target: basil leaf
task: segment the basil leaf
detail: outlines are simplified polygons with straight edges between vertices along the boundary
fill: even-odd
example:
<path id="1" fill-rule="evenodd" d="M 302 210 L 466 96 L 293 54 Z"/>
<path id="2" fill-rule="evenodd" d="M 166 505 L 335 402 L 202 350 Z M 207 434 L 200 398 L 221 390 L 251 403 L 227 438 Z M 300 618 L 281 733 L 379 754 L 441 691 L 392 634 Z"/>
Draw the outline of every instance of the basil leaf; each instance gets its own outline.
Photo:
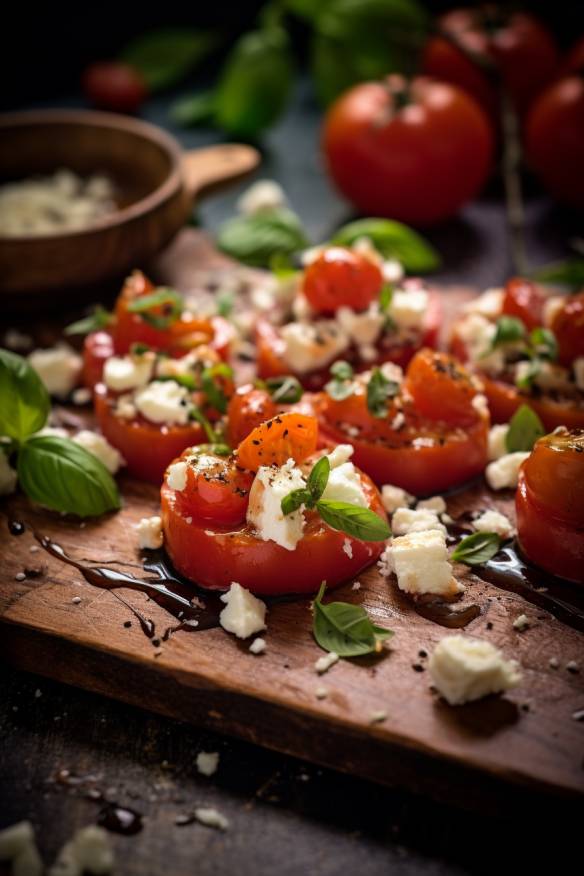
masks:
<path id="1" fill-rule="evenodd" d="M 343 360 L 337 360 L 330 366 L 330 373 L 336 380 L 349 380 L 353 378 L 354 374 L 353 367 L 347 362 Z"/>
<path id="2" fill-rule="evenodd" d="M 196 448 L 197 454 L 210 454 L 225 457 L 230 455 L 233 449 L 228 445 L 224 443 L 209 443 L 198 445 Z"/>
<path id="3" fill-rule="evenodd" d="M 206 91 L 200 93 L 179 98 L 170 106 L 170 116 L 176 123 L 184 127 L 189 127 L 207 123 L 212 121 L 214 117 L 215 101 L 215 96 L 213 91 Z"/>
<path id="4" fill-rule="evenodd" d="M 252 215 L 238 216 L 230 219 L 220 227 L 217 238 L 217 244 L 221 250 L 237 260 L 253 266 L 262 267 L 269 267 L 271 261 L 275 255 L 289 255 L 308 247 L 308 242 L 299 219 L 290 209 L 282 207 L 261 211 Z"/>
<path id="5" fill-rule="evenodd" d="M 266 387 L 274 402 L 278 402 L 284 404 L 292 404 L 298 402 L 302 396 L 303 392 L 303 388 L 299 381 L 294 377 L 289 375 L 280 377 L 273 377 L 266 380 Z"/>
<path id="6" fill-rule="evenodd" d="M 387 539 L 392 534 L 386 521 L 370 509 L 339 501 L 320 499 L 316 506 L 321 518 L 332 528 L 346 533 L 363 541 L 381 541 Z"/>
<path id="7" fill-rule="evenodd" d="M 387 403 L 388 399 L 393 398 L 399 391 L 399 384 L 385 377 L 380 368 L 375 367 L 367 384 L 367 406 L 370 413 L 377 418 L 384 418 L 387 414 Z"/>
<path id="8" fill-rule="evenodd" d="M 534 272 L 533 277 L 539 281 L 546 284 L 555 284 L 567 287 L 574 291 L 579 291 L 584 285 L 584 258 L 580 257 L 575 257 L 570 259 L 545 265 Z"/>
<path id="9" fill-rule="evenodd" d="M 217 311 L 218 315 L 224 318 L 228 318 L 232 313 L 235 303 L 235 297 L 233 293 L 228 291 L 218 292 L 216 299 Z"/>
<path id="10" fill-rule="evenodd" d="M 101 306 L 97 305 L 89 315 L 67 326 L 63 332 L 67 335 L 86 335 L 90 333 L 104 328 L 111 324 L 113 320 L 113 315 Z"/>
<path id="11" fill-rule="evenodd" d="M 120 508 L 120 499 L 116 483 L 103 464 L 92 454 L 69 439 L 52 436 L 30 437 L 21 447 L 18 457 L 17 469 L 20 485 L 29 498 L 45 507 L 61 512 L 74 514 L 80 517 L 93 517 Z"/>
<path id="12" fill-rule="evenodd" d="M 313 634 L 320 647 L 327 651 L 336 653 L 342 657 L 351 657 L 360 656 L 381 650 L 381 642 L 393 635 L 392 631 L 374 625 L 362 606 L 341 602 L 321 603 L 326 585 L 323 583 L 317 596 L 313 603 L 314 609 Z"/>
<path id="13" fill-rule="evenodd" d="M 223 377 L 227 379 L 231 379 L 233 375 L 231 367 L 225 363 L 220 363 L 203 370 L 201 377 L 202 388 L 208 402 L 218 411 L 223 414 L 227 411 L 228 400 L 222 387 L 215 379 L 217 377 Z"/>
<path id="14" fill-rule="evenodd" d="M 531 451 L 536 441 L 545 434 L 545 429 L 538 415 L 527 405 L 523 404 L 518 409 L 513 416 L 510 422 L 505 441 L 507 452 L 524 452 Z"/>
<path id="15" fill-rule="evenodd" d="M 414 274 L 428 273 L 437 269 L 441 262 L 438 252 L 418 233 L 402 223 L 393 220 L 378 218 L 363 218 L 347 224 L 337 231 L 332 242 L 345 246 L 350 246 L 359 239 L 365 237 L 369 239 L 375 248 L 387 259 L 393 258 L 400 262 L 407 273 Z"/>
<path id="16" fill-rule="evenodd" d="M 499 551 L 502 541 L 501 537 L 497 533 L 482 532 L 478 532 L 470 535 L 461 540 L 451 556 L 451 560 L 455 562 L 461 562 L 470 566 L 484 564 L 493 557 Z"/>
<path id="17" fill-rule="evenodd" d="M 151 92 L 167 88 L 177 83 L 218 45 L 218 37 L 211 33 L 184 27 L 176 27 L 151 31 L 134 38 L 122 52 L 121 58 L 135 68 L 142 74 Z"/>
<path id="18" fill-rule="evenodd" d="M 493 349 L 501 345 L 523 339 L 525 336 L 525 327 L 522 321 L 515 317 L 504 315 L 497 320 L 495 334 L 493 338 L 491 346 Z"/>
<path id="19" fill-rule="evenodd" d="M 393 296 L 393 289 L 392 285 L 388 283 L 384 283 L 381 290 L 379 297 L 379 307 L 382 313 L 386 313 L 390 307 Z"/>
<path id="20" fill-rule="evenodd" d="M 282 512 L 285 516 L 294 512 L 299 509 L 302 504 L 312 507 L 312 496 L 310 492 L 307 488 L 301 488 L 292 491 L 283 498 L 281 502 L 281 508 Z"/>
<path id="21" fill-rule="evenodd" d="M 140 356 L 150 351 L 151 347 L 147 344 L 142 342 L 135 342 L 130 345 L 130 354 L 133 356 Z M 159 351 L 157 355 L 160 358 L 166 358 L 166 354 Z"/>
<path id="22" fill-rule="evenodd" d="M 139 314 L 142 319 L 150 325 L 157 329 L 164 330 L 177 321 L 183 310 L 183 299 L 175 290 L 160 286 L 151 293 L 141 296 L 130 302 L 127 306 L 128 311 Z M 156 308 L 163 308 L 163 313 L 155 313 L 149 312 Z"/>
<path id="23" fill-rule="evenodd" d="M 330 462 L 327 456 L 323 456 L 313 467 L 308 478 L 307 485 L 312 498 L 313 503 L 317 503 L 323 494 L 329 479 L 331 469 Z"/>
<path id="24" fill-rule="evenodd" d="M 553 361 L 557 360 L 559 351 L 556 337 L 552 331 L 543 327 L 537 327 L 530 333 L 529 340 L 530 344 L 536 355 Z"/>
<path id="25" fill-rule="evenodd" d="M 347 362 L 343 360 L 338 360 L 330 368 L 330 373 L 334 378 L 326 384 L 324 388 L 328 395 L 335 400 L 341 401 L 353 394 L 354 390 L 352 379 L 354 372 L 352 366 Z"/>
<path id="26" fill-rule="evenodd" d="M 275 253 L 270 259 L 269 268 L 279 280 L 286 280 L 299 274 L 299 271 L 295 268 L 289 255 L 281 252 L 279 253 Z"/>
<path id="27" fill-rule="evenodd" d="M 282 27 L 273 26 L 268 28 L 244 34 L 236 43 L 221 74 L 215 95 L 215 120 L 223 130 L 233 135 L 247 139 L 253 139 L 274 123 L 284 110 L 289 94 L 293 76 L 292 62 L 287 34 Z"/>
<path id="28" fill-rule="evenodd" d="M 0 348 L 0 434 L 20 441 L 43 428 L 47 420 L 50 409 L 50 400 L 49 395 L 38 375 L 25 358 Z"/>
<path id="29" fill-rule="evenodd" d="M 169 381 L 173 381 L 178 384 L 185 387 L 191 391 L 194 391 L 198 389 L 198 385 L 193 375 L 189 374 L 177 374 L 173 375 L 157 375 L 154 379 L 162 382 Z"/>
<path id="30" fill-rule="evenodd" d="M 214 429 L 208 419 L 198 407 L 194 406 L 189 413 L 189 418 L 199 423 L 202 427 L 210 444 L 221 443 L 218 434 Z"/>

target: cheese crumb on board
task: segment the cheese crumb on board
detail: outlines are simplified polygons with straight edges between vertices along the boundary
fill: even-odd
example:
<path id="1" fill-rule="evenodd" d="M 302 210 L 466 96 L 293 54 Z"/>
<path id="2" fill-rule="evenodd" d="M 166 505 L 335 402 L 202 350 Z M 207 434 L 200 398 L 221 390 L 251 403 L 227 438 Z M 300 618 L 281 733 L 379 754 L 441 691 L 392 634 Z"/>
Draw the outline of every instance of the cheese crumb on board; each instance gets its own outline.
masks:
<path id="1" fill-rule="evenodd" d="M 329 670 L 339 659 L 339 656 L 336 652 L 332 651 L 317 659 L 314 664 L 315 671 L 319 674 L 323 674 Z"/>
<path id="2" fill-rule="evenodd" d="M 390 484 L 386 484 L 381 487 L 382 501 L 387 513 L 392 513 L 399 508 L 407 508 L 413 503 L 414 497 L 401 488 Z"/>
<path id="3" fill-rule="evenodd" d="M 296 467 L 293 459 L 289 459 L 284 466 L 261 466 L 258 471 L 250 489 L 247 513 L 247 522 L 255 529 L 257 537 L 264 541 L 273 541 L 287 550 L 293 551 L 303 535 L 304 523 L 304 506 L 287 515 L 282 514 L 281 500 L 293 490 L 306 487 L 306 482 L 300 469 Z"/>
<path id="4" fill-rule="evenodd" d="M 317 699 L 322 700 L 326 699 L 329 693 L 329 689 L 323 686 L 318 686 L 315 691 L 315 695 Z"/>
<path id="5" fill-rule="evenodd" d="M 162 521 L 160 516 L 156 515 L 149 518 L 142 518 L 135 527 L 138 537 L 139 549 L 145 549 L 155 550 L 162 547 L 163 541 Z"/>
<path id="6" fill-rule="evenodd" d="M 200 823 L 205 826 L 224 831 L 228 829 L 229 825 L 229 820 L 217 810 L 209 807 L 199 807 L 194 810 L 195 819 Z"/>
<path id="7" fill-rule="evenodd" d="M 89 430 L 82 430 L 72 437 L 73 442 L 82 447 L 98 459 L 112 475 L 116 474 L 121 466 L 125 465 L 125 461 L 117 449 L 111 445 L 103 435 Z"/>
<path id="8" fill-rule="evenodd" d="M 391 523 L 392 532 L 398 536 L 404 535 L 416 532 L 435 530 L 445 533 L 446 529 L 434 511 L 425 509 L 412 509 L 400 507 L 394 512 Z"/>
<path id="9" fill-rule="evenodd" d="M 433 682 L 438 691 L 450 705 L 458 705 L 480 699 L 488 695 L 503 692 L 516 686 L 521 680 L 519 665 L 516 660 L 507 660 L 499 650 L 489 642 L 460 635 L 451 635 L 442 639 L 435 648 L 429 660 L 428 667 Z"/>
<path id="10" fill-rule="evenodd" d="M 196 767 L 199 773 L 209 777 L 217 772 L 220 756 L 218 752 L 208 752 L 200 751 L 196 757 Z"/>
<path id="11" fill-rule="evenodd" d="M 266 643 L 264 638 L 258 637 L 249 645 L 249 650 L 252 654 L 257 655 L 264 653 L 266 649 Z"/>
<path id="12" fill-rule="evenodd" d="M 287 205 L 287 199 L 283 188 L 274 180 L 265 179 L 256 181 L 248 188 L 244 192 L 239 198 L 236 205 L 239 212 L 245 215 L 252 215 L 265 210 L 270 210 L 280 208 Z"/>
<path id="13" fill-rule="evenodd" d="M 448 555 L 445 534 L 435 529 L 421 532 L 415 532 L 394 539 L 386 550 L 390 555 L 385 561 L 396 575 L 399 589 L 412 595 L 433 594 L 450 597 L 464 591 L 464 586 L 454 578 Z"/>
<path id="14" fill-rule="evenodd" d="M 440 514 L 446 511 L 446 503 L 442 496 L 435 496 L 417 502 L 416 510 L 428 510 L 438 514 Z"/>
<path id="15" fill-rule="evenodd" d="M 382 709 L 371 712 L 369 716 L 369 723 L 371 724 L 382 723 L 386 721 L 388 716 L 388 711 Z"/>
<path id="16" fill-rule="evenodd" d="M 69 842 L 62 847 L 54 864 L 48 871 L 48 876 L 78 876 L 85 872 L 101 876 L 105 876 L 113 871 L 115 860 L 108 833 L 101 827 L 90 825 L 77 831 Z"/>
<path id="17" fill-rule="evenodd" d="M 516 618 L 513 622 L 513 628 L 521 632 L 527 629 L 530 625 L 529 619 L 526 614 L 523 613 Z"/>
<path id="18" fill-rule="evenodd" d="M 519 471 L 522 464 L 530 455 L 528 452 L 514 452 L 508 453 L 496 460 L 488 464 L 485 471 L 485 475 L 488 485 L 494 490 L 498 490 L 507 488 L 512 489 L 517 488 Z"/>
<path id="19" fill-rule="evenodd" d="M 37 373 L 49 394 L 61 398 L 68 396 L 77 384 L 81 375 L 82 359 L 69 345 L 62 343 L 52 348 L 34 350 L 28 357 L 28 362 Z"/>
<path id="20" fill-rule="evenodd" d="M 219 620 L 222 627 L 227 631 L 233 633 L 236 637 L 244 639 L 256 633 L 266 629 L 265 617 L 266 613 L 266 605 L 238 583 L 233 582 L 228 592 L 221 595 L 221 601 L 226 602 L 226 607 L 221 611 Z"/>
<path id="21" fill-rule="evenodd" d="M 475 530 L 479 532 L 494 532 L 504 539 L 511 538 L 515 531 L 511 521 L 503 514 L 495 510 L 489 509 L 472 521 L 472 525 Z"/>

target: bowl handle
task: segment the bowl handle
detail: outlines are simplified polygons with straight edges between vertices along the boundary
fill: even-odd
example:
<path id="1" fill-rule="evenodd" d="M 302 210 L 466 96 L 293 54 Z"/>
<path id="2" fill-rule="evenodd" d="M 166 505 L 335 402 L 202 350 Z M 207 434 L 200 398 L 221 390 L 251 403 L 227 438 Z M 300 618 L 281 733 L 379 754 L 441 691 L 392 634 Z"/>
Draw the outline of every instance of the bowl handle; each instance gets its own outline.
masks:
<path id="1" fill-rule="evenodd" d="M 260 162 L 260 153 L 252 147 L 244 144 L 217 144 L 209 147 L 185 151 L 182 161 L 183 174 L 186 190 L 193 199 L 226 186 L 243 178 L 254 170 Z"/>

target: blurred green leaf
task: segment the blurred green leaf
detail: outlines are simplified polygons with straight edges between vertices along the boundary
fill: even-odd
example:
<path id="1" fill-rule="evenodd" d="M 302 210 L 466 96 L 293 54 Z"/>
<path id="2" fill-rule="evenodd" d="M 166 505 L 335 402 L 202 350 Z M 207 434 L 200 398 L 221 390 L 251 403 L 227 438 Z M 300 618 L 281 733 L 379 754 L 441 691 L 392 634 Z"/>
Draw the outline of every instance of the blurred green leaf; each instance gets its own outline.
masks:
<path id="1" fill-rule="evenodd" d="M 339 229 L 333 237 L 332 243 L 350 247 L 357 239 L 367 237 L 376 249 L 387 259 L 392 258 L 397 259 L 403 266 L 407 273 L 416 274 L 431 272 L 440 266 L 441 259 L 437 251 L 418 233 L 404 224 L 392 220 L 377 218 L 363 218 L 350 223 Z"/>
<path id="2" fill-rule="evenodd" d="M 213 91 L 207 91 L 192 95 L 180 98 L 171 105 L 170 110 L 170 115 L 175 122 L 185 127 L 194 126 L 212 121 L 214 116 L 215 100 Z"/>
<path id="3" fill-rule="evenodd" d="M 308 21 L 314 21 L 332 1 L 330 0 L 285 0 L 285 8 L 290 12 Z"/>
<path id="4" fill-rule="evenodd" d="M 309 244 L 299 219 L 292 211 L 286 208 L 264 210 L 254 214 L 234 217 L 223 224 L 219 230 L 217 240 L 218 247 L 237 260 L 257 267 L 269 267 L 275 255 L 291 254 L 305 248 Z"/>
<path id="5" fill-rule="evenodd" d="M 533 277 L 542 283 L 548 284 L 565 286 L 577 292 L 584 287 L 584 258 L 580 257 L 575 257 L 564 261 L 552 263 L 539 268 L 534 272 Z"/>
<path id="6" fill-rule="evenodd" d="M 190 28 L 176 27 L 150 31 L 135 38 L 126 46 L 121 55 L 122 59 L 136 68 L 141 72 L 151 91 L 157 91 L 174 85 L 199 63 L 217 46 L 219 39 L 216 34 Z"/>

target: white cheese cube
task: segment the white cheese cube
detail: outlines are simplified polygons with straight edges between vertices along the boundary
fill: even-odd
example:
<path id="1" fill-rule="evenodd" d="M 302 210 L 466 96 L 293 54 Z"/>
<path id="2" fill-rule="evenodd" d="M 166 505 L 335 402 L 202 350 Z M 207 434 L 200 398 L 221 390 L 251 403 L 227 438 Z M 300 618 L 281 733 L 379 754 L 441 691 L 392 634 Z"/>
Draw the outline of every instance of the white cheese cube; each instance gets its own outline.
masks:
<path id="1" fill-rule="evenodd" d="M 137 415 L 137 411 L 133 401 L 133 396 L 128 393 L 118 397 L 114 410 L 115 416 L 121 419 L 134 419 Z"/>
<path id="2" fill-rule="evenodd" d="M 488 458 L 492 461 L 498 459 L 507 454 L 506 440 L 509 429 L 509 424 L 497 424 L 490 427 L 488 438 Z"/>
<path id="3" fill-rule="evenodd" d="M 475 361 L 485 354 L 489 350 L 496 331 L 496 325 L 485 317 L 477 313 L 471 313 L 456 323 L 456 335 L 463 341 L 470 359 Z"/>
<path id="4" fill-rule="evenodd" d="M 315 671 L 319 674 L 323 674 L 329 670 L 339 659 L 339 656 L 336 652 L 332 651 L 317 659 L 314 665 Z"/>
<path id="5" fill-rule="evenodd" d="M 225 630 L 232 633 L 238 637 L 244 639 L 266 628 L 265 618 L 266 610 L 266 605 L 238 583 L 233 582 L 229 590 L 219 598 L 227 605 L 220 613 L 220 624 Z"/>
<path id="6" fill-rule="evenodd" d="M 382 485 L 381 493 L 383 505 L 388 513 L 392 513 L 399 508 L 407 507 L 414 501 L 414 497 L 401 488 L 390 484 Z"/>
<path id="7" fill-rule="evenodd" d="M 394 535 L 405 535 L 410 533 L 434 530 L 444 533 L 447 531 L 434 511 L 426 509 L 412 509 L 400 507 L 394 512 L 391 523 L 392 531 Z"/>
<path id="8" fill-rule="evenodd" d="M 138 537 L 139 548 L 155 550 L 162 547 L 163 541 L 162 521 L 160 516 L 156 515 L 149 518 L 142 518 L 135 527 Z"/>
<path id="9" fill-rule="evenodd" d="M 389 315 L 395 322 L 399 328 L 412 329 L 418 330 L 422 328 L 429 301 L 428 292 L 424 289 L 396 289 L 393 293 L 389 309 Z"/>
<path id="10" fill-rule="evenodd" d="M 441 514 L 446 511 L 446 503 L 442 496 L 435 496 L 422 500 L 418 501 L 416 508 L 418 510 L 427 510 L 432 511 L 437 514 Z"/>
<path id="11" fill-rule="evenodd" d="M 401 263 L 395 259 L 387 259 L 383 261 L 382 268 L 382 272 L 385 283 L 395 284 L 401 281 L 405 275 L 404 269 Z"/>
<path id="12" fill-rule="evenodd" d="M 137 409 L 147 420 L 156 423 L 171 425 L 175 424 L 184 425 L 189 422 L 190 406 L 189 402 L 190 393 L 187 388 L 173 381 L 154 381 L 135 393 L 134 402 Z"/>
<path id="13" fill-rule="evenodd" d="M 504 292 L 503 288 L 494 288 L 483 291 L 483 293 L 464 305 L 463 309 L 466 314 L 477 314 L 488 319 L 496 320 L 500 315 L 502 311 Z"/>
<path id="14" fill-rule="evenodd" d="M 123 392 L 145 386 L 152 377 L 154 362 L 154 357 L 148 354 L 137 356 L 127 356 L 121 357 L 113 356 L 106 361 L 103 373 L 103 378 L 107 387 L 115 392 Z"/>
<path id="15" fill-rule="evenodd" d="M 513 628 L 521 632 L 524 631 L 529 627 L 530 623 L 529 619 L 526 614 L 523 613 L 516 618 L 513 622 Z"/>
<path id="16" fill-rule="evenodd" d="M 125 461 L 117 449 L 110 444 L 104 436 L 95 432 L 88 430 L 82 430 L 75 435 L 72 440 L 97 458 L 106 468 L 112 475 L 116 474 L 120 467 L 125 464 Z"/>
<path id="17" fill-rule="evenodd" d="M 503 514 L 495 510 L 487 510 L 476 519 L 472 523 L 474 529 L 479 532 L 494 532 L 504 539 L 511 538 L 514 533 L 514 528 L 510 520 Z"/>
<path id="18" fill-rule="evenodd" d="M 344 502 L 361 507 L 368 507 L 368 501 L 364 491 L 361 479 L 359 474 L 351 462 L 346 462 L 337 466 L 331 470 L 327 484 L 323 493 L 322 498 L 326 500 Z"/>
<path id="19" fill-rule="evenodd" d="M 362 312 L 357 312 L 348 307 L 340 307 L 336 313 L 337 320 L 347 334 L 358 346 L 374 344 L 379 335 L 385 319 L 379 308 L 378 302 L 374 301 L 369 305 L 368 309 Z"/>
<path id="20" fill-rule="evenodd" d="M 187 480 L 187 472 L 188 466 L 186 461 L 180 461 L 170 465 L 168 469 L 167 468 L 166 481 L 167 485 L 172 489 L 178 491 L 182 491 L 186 488 Z"/>
<path id="21" fill-rule="evenodd" d="M 198 822 L 206 826 L 219 830 L 227 830 L 229 826 L 229 820 L 217 810 L 213 808 L 205 807 L 197 807 L 194 811 L 194 815 Z"/>
<path id="22" fill-rule="evenodd" d="M 573 373 L 575 382 L 577 387 L 580 391 L 584 392 L 584 356 L 575 359 L 572 365 Z"/>
<path id="23" fill-rule="evenodd" d="M 60 344 L 52 348 L 34 350 L 28 357 L 28 362 L 37 373 L 50 394 L 62 398 L 68 396 L 77 384 L 80 377 L 82 366 L 82 359 L 71 347 L 65 344 Z"/>
<path id="24" fill-rule="evenodd" d="M 255 655 L 258 655 L 265 652 L 266 648 L 266 643 L 264 639 L 258 637 L 253 641 L 249 647 L 249 651 Z"/>
<path id="25" fill-rule="evenodd" d="M 291 322 L 281 328 L 281 335 L 284 342 L 284 358 L 288 366 L 296 373 L 303 374 L 323 367 L 330 363 L 349 347 L 349 337 L 335 320 L 321 320 L 313 323 Z"/>
<path id="26" fill-rule="evenodd" d="M 218 752 L 208 752 L 200 751 L 196 757 L 196 766 L 199 773 L 206 776 L 210 776 L 216 773 L 218 767 L 220 756 Z"/>
<path id="27" fill-rule="evenodd" d="M 412 595 L 433 594 L 451 598 L 465 589 L 453 576 L 444 533 L 434 530 L 422 531 L 392 539 L 390 546 L 392 564 L 400 590 Z"/>
<path id="28" fill-rule="evenodd" d="M 4 451 L 0 448 L 0 496 L 12 494 L 16 488 L 17 480 L 17 472 L 10 466 L 8 458 Z"/>
<path id="29" fill-rule="evenodd" d="M 306 487 L 306 482 L 300 470 L 295 465 L 291 458 L 284 466 L 260 467 L 250 489 L 247 521 L 255 530 L 258 537 L 265 541 L 273 541 L 287 550 L 294 550 L 303 535 L 304 521 L 303 506 L 286 516 L 282 513 L 281 504 L 283 498 L 293 490 Z"/>
<path id="30" fill-rule="evenodd" d="M 236 205 L 239 212 L 245 215 L 252 215 L 265 210 L 277 209 L 286 205 L 287 201 L 284 191 L 280 185 L 274 180 L 258 180 L 251 185 L 239 198 Z"/>
<path id="31" fill-rule="evenodd" d="M 441 695 L 453 706 L 476 700 L 488 695 L 505 691 L 517 685 L 521 680 L 518 663 L 514 660 L 507 660 L 497 648 L 488 642 L 459 635 L 452 635 L 442 639 L 432 653 L 428 666 L 433 683 Z"/>
<path id="32" fill-rule="evenodd" d="M 492 462 L 487 465 L 485 472 L 486 479 L 488 484 L 493 490 L 497 490 L 507 488 L 513 489 L 517 487 L 519 471 L 522 464 L 530 455 L 528 452 L 516 452 L 512 453 L 508 453 Z"/>

